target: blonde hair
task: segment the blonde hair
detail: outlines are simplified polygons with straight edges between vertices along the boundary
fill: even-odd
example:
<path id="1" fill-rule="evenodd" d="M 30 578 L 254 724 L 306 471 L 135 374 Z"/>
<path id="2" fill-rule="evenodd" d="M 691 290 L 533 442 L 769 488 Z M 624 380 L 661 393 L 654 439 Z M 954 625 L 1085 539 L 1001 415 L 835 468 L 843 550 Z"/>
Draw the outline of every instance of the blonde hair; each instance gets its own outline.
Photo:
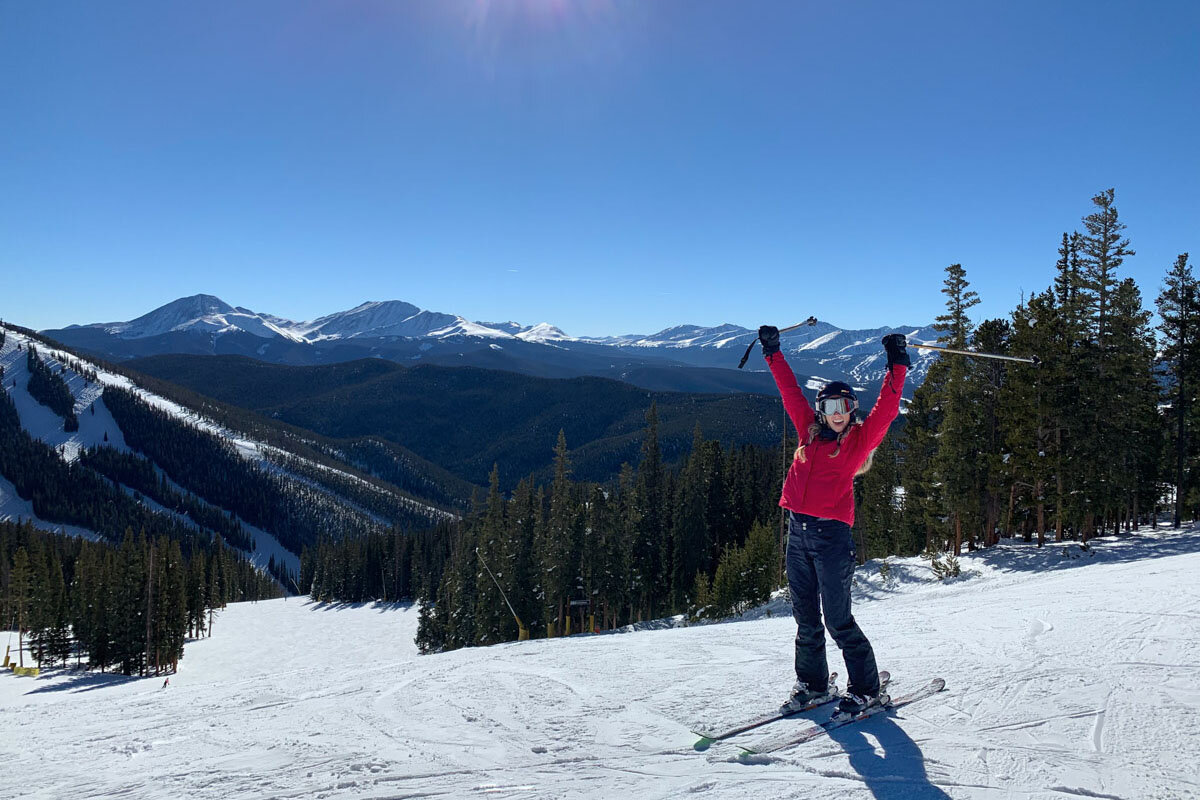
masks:
<path id="1" fill-rule="evenodd" d="M 799 445 L 794 454 L 794 460 L 798 460 L 804 464 L 807 460 L 805 450 L 814 441 L 822 429 L 822 425 L 815 422 L 809 425 L 807 432 L 807 441 Z M 839 455 L 842 443 L 853 427 L 864 424 L 861 420 L 855 419 L 852 423 L 847 425 L 837 437 L 837 448 L 828 457 L 833 458 Z M 872 449 L 855 473 L 856 478 L 871 470 L 875 449 Z"/>

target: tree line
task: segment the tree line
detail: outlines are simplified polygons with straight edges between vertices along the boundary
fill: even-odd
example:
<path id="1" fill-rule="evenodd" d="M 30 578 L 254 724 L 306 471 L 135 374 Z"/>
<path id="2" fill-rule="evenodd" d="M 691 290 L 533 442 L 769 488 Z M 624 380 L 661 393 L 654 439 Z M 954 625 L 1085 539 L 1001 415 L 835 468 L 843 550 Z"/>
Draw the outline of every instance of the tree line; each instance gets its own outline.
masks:
<path id="1" fill-rule="evenodd" d="M 213 634 L 214 611 L 233 601 L 265 599 L 282 596 L 278 585 L 216 539 L 207 546 L 186 548 L 177 540 L 126 531 L 119 545 L 40 531 L 30 523 L 0 522 L 0 617 L 9 630 L 18 631 L 18 652 L 12 659 L 24 661 L 26 651 L 38 667 L 74 665 L 132 676 L 175 672 L 187 639 Z"/>
<path id="2" fill-rule="evenodd" d="M 1040 358 L 1040 365 L 1011 364 L 983 359 L 948 357 L 937 360 L 914 395 L 903 436 L 876 460 L 895 464 L 904 501 L 893 516 L 897 551 L 959 552 L 995 544 L 1001 536 L 1019 535 L 1043 545 L 1051 535 L 1056 542 L 1130 530 L 1156 516 L 1166 496 L 1176 525 L 1200 511 L 1196 444 L 1200 309 L 1187 253 L 1179 254 L 1156 301 L 1161 319 L 1157 339 L 1136 281 L 1119 273 L 1124 259 L 1134 254 L 1119 218 L 1112 189 L 1092 197 L 1094 211 L 1083 218 L 1084 230 L 1062 234 L 1052 285 L 1023 299 L 1008 319 L 991 319 L 974 325 L 966 312 L 980 301 L 959 263 L 946 268 L 946 312 L 937 319 L 942 342 L 951 347 Z"/>
<path id="3" fill-rule="evenodd" d="M 553 636 L 590 628 L 611 628 L 674 613 L 688 613 L 695 617 L 725 615 L 766 600 L 780 582 L 778 487 L 787 464 L 778 450 L 747 446 L 728 448 L 694 430 L 692 451 L 676 470 L 665 467 L 659 446 L 657 407 L 650 405 L 638 468 L 626 464 L 614 485 L 573 480 L 565 435 L 560 432 L 554 460 L 554 479 L 549 487 L 537 486 L 531 476 L 521 480 L 509 497 L 500 491 L 499 468 L 492 471 L 488 495 L 475 498 L 474 509 L 459 523 L 444 523 L 435 534 L 422 539 L 399 533 L 372 541 L 325 541 L 302 556 L 301 590 L 325 601 L 417 598 L 422 602 L 418 644 L 424 652 L 517 639 L 520 635 Z M 794 441 L 780 444 L 789 451 Z"/>

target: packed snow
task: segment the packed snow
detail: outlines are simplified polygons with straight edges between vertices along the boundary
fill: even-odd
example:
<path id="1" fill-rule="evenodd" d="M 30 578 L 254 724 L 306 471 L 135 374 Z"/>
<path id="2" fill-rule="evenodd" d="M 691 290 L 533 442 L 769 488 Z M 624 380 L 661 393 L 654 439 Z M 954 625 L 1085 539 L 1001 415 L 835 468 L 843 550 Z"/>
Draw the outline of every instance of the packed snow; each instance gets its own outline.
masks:
<path id="1" fill-rule="evenodd" d="M 1017 542 L 961 557 L 962 576 L 938 583 L 921 559 L 891 559 L 887 581 L 875 561 L 857 571 L 856 614 L 899 693 L 941 675 L 947 691 L 894 713 L 854 724 L 797 748 L 742 764 L 730 742 L 697 753 L 691 728 L 701 721 L 728 724 L 774 706 L 790 689 L 794 627 L 781 598 L 735 622 L 685 626 L 678 619 L 614 633 L 515 643 L 420 657 L 413 643 L 418 609 L 392 605 L 327 606 L 299 598 L 233 606 L 218 614 L 213 638 L 189 643 L 179 671 L 163 689 L 163 678 L 132 679 L 55 669 L 36 678 L 0 674 L 0 712 L 9 725 L 0 747 L 0 797 L 285 798 L 509 797 L 514 798 L 940 798 L 1183 798 L 1200 796 L 1194 756 L 1200 749 L 1200 526 L 1177 533 L 1166 529 L 1043 548 Z M 734 739 L 747 741 L 807 724 L 795 718 Z M 830 643 L 832 668 L 843 663 Z"/>

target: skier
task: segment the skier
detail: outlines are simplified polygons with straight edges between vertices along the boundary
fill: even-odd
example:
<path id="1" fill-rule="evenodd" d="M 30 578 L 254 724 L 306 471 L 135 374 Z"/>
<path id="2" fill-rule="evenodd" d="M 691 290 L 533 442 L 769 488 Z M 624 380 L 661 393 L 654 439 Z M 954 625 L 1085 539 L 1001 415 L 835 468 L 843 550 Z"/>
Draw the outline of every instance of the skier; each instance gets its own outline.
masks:
<path id="1" fill-rule="evenodd" d="M 837 714 L 855 715 L 874 705 L 886 704 L 889 698 L 882 691 L 872 647 L 851 614 L 851 582 L 855 566 L 853 479 L 869 469 L 871 459 L 898 413 L 902 387 L 910 363 L 903 334 L 891 334 L 881 340 L 887 355 L 888 371 L 875 406 L 864 420 L 858 416 L 858 399 L 849 384 L 833 381 L 818 392 L 815 411 L 808 403 L 781 351 L 778 328 L 764 325 L 758 330 L 763 352 L 801 442 L 785 480 L 779 505 L 788 510 L 787 575 L 797 632 L 795 643 L 795 668 L 797 682 L 781 711 L 802 710 L 828 697 L 831 691 L 821 618 L 845 658 L 849 685 L 837 708 Z"/>

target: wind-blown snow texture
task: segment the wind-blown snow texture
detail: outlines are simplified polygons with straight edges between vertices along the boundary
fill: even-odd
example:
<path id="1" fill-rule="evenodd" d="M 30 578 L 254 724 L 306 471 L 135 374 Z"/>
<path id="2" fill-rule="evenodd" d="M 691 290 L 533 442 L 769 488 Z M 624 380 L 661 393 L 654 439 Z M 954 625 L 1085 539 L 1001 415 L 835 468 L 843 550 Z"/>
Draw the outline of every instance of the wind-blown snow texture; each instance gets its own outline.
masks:
<path id="1" fill-rule="evenodd" d="M 855 613 L 900 692 L 940 674 L 948 691 L 891 717 L 875 718 L 752 765 L 731 761 L 732 743 L 697 754 L 688 725 L 696 720 L 734 721 L 775 704 L 790 687 L 792 624 L 781 599 L 737 622 L 526 642 L 419 657 L 412 642 L 418 612 L 411 606 L 328 607 L 293 599 L 231 606 L 217 617 L 214 638 L 190 643 L 180 671 L 163 690 L 161 678 L 139 680 L 57 671 L 35 679 L 0 674 L 0 709 L 7 733 L 0 741 L 0 797 L 294 798 L 501 797 L 524 798 L 1021 798 L 1180 798 L 1200 796 L 1194 756 L 1200 749 L 1200 529 L 1096 540 L 1091 548 L 1010 544 L 962 558 L 963 577 L 937 584 L 919 559 L 893 560 L 890 583 L 881 581 L 875 563 L 859 570 Z"/>

